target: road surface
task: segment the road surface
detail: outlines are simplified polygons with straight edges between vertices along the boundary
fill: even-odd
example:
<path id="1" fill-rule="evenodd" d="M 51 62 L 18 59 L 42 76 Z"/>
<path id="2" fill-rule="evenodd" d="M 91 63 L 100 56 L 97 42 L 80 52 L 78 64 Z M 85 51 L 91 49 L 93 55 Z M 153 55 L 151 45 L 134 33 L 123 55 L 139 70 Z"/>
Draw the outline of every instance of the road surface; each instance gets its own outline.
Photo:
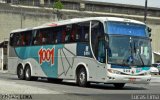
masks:
<path id="1" fill-rule="evenodd" d="M 141 84 L 126 84 L 126 86 L 122 89 L 115 89 L 112 84 L 91 84 L 91 86 L 86 88 L 78 87 L 75 83 L 71 81 L 65 80 L 61 83 L 58 84 L 49 82 L 45 79 L 40 79 L 37 81 L 31 81 L 19 80 L 16 75 L 12 75 L 7 73 L 0 73 L 0 89 L 1 99 L 5 100 L 9 100 L 13 99 L 15 100 L 24 99 L 29 98 L 26 100 L 56 100 L 58 99 L 65 100 L 112 100 L 118 99 L 119 100 L 124 100 L 133 99 L 131 100 L 143 99 L 154 100 L 152 99 L 160 100 L 160 77 L 156 76 L 153 77 L 151 83 L 147 85 Z M 31 97 L 31 98 L 28 97 L 32 96 Z"/>

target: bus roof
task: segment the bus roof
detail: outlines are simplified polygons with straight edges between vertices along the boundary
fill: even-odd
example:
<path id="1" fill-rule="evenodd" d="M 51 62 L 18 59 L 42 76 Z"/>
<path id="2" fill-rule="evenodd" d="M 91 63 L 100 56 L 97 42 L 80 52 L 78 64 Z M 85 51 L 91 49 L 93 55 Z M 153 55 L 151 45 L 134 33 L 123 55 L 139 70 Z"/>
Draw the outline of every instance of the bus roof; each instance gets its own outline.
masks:
<path id="1" fill-rule="evenodd" d="M 11 33 L 14 33 L 23 31 L 27 31 L 31 30 L 44 28 L 51 27 L 60 26 L 70 24 L 82 22 L 94 20 L 101 21 L 101 22 L 108 21 L 115 21 L 124 22 L 128 22 L 137 24 L 141 24 L 144 25 L 144 23 L 136 20 L 123 18 L 113 17 L 86 17 L 84 18 L 76 18 L 65 20 L 58 21 L 44 24 L 43 25 L 31 28 L 19 29 L 11 31 Z"/>
<path id="2" fill-rule="evenodd" d="M 20 32 L 32 30 L 32 28 L 26 28 L 22 29 L 18 29 L 11 31 L 11 33 L 15 33 Z"/>

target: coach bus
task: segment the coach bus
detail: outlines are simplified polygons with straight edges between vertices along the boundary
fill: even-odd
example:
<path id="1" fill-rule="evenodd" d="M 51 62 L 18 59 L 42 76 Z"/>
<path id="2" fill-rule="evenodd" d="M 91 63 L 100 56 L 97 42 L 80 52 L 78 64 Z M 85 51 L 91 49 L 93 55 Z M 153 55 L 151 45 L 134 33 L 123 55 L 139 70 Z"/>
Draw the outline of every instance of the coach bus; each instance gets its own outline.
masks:
<path id="1" fill-rule="evenodd" d="M 19 79 L 31 80 L 35 80 L 39 77 L 43 77 L 48 79 L 49 81 L 60 82 L 65 79 L 75 80 L 78 85 L 83 87 L 87 86 L 91 83 L 100 83 L 113 84 L 117 88 L 123 88 L 126 83 L 135 83 L 146 84 L 150 82 L 151 78 L 149 71 L 151 64 L 152 53 L 151 48 L 150 29 L 143 23 L 139 21 L 128 19 L 123 18 L 107 17 L 90 17 L 88 18 L 77 18 L 55 22 L 45 24 L 40 26 L 27 29 L 23 29 L 15 30 L 10 33 L 10 37 L 8 55 L 8 64 L 9 72 L 17 74 Z"/>

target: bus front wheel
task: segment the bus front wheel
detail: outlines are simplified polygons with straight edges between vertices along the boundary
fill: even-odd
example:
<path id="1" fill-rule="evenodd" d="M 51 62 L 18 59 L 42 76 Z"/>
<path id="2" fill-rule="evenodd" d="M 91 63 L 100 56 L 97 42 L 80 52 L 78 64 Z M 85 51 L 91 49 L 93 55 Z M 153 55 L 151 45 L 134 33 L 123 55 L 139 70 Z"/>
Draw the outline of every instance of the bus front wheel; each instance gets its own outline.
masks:
<path id="1" fill-rule="evenodd" d="M 19 67 L 18 65 L 17 71 L 17 75 L 19 79 L 23 80 L 24 78 L 24 71 L 22 65 L 20 65 Z"/>
<path id="2" fill-rule="evenodd" d="M 114 86 L 116 89 L 122 89 L 125 85 L 125 83 L 115 83 Z"/>
<path id="3" fill-rule="evenodd" d="M 87 74 L 85 68 L 80 68 L 77 74 L 77 84 L 82 87 L 84 87 L 89 86 L 89 84 L 91 83 L 87 82 Z"/>

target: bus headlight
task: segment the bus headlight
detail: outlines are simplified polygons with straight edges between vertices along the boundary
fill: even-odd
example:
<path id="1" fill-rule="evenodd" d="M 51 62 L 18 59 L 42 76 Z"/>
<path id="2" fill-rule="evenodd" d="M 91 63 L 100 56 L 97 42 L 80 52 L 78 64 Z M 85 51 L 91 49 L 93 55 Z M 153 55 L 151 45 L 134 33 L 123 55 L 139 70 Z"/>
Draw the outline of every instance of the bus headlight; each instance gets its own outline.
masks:
<path id="1" fill-rule="evenodd" d="M 121 74 L 121 72 L 116 70 L 110 69 L 108 69 L 108 72 L 115 74 Z"/>

